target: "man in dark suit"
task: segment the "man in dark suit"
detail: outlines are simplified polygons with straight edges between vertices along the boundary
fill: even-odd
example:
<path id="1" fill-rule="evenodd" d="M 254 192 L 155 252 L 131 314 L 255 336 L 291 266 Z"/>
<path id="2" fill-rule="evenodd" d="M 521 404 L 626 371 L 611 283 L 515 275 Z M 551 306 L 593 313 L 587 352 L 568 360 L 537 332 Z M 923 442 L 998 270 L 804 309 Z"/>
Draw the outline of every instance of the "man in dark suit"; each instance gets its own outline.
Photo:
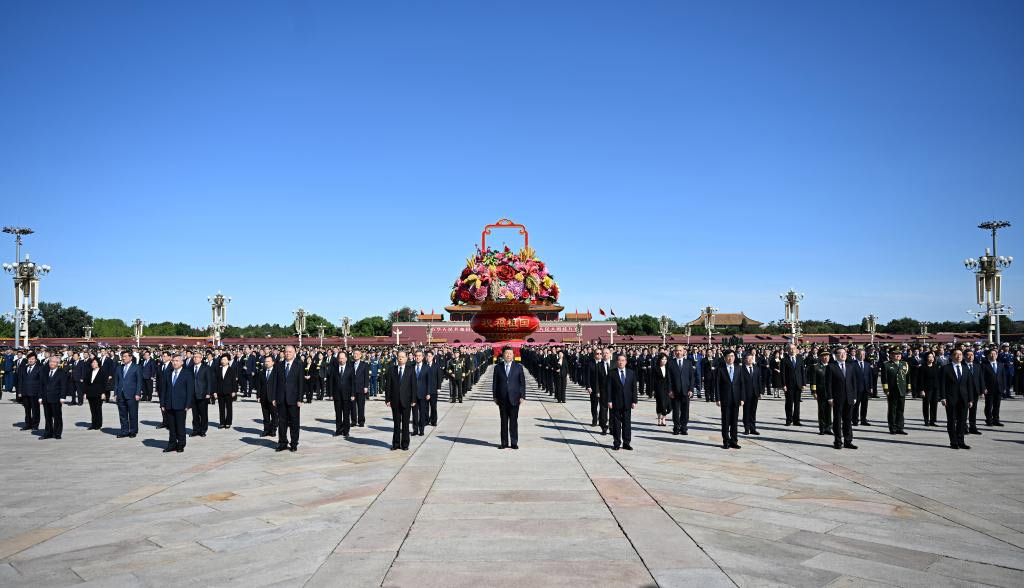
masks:
<path id="1" fill-rule="evenodd" d="M 434 352 L 431 350 L 426 352 L 425 363 L 430 372 L 432 386 L 430 390 L 430 397 L 427 403 L 427 421 L 430 426 L 436 426 L 437 422 L 437 403 L 443 381 L 440 362 L 436 361 Z"/>
<path id="2" fill-rule="evenodd" d="M 1006 379 L 1004 372 L 1005 364 L 998 362 L 998 351 L 994 347 L 988 351 L 986 360 L 982 364 L 982 370 L 986 403 L 984 413 L 987 426 L 1003 426 L 1000 419 L 1000 406 L 1002 397 L 1007 390 Z"/>
<path id="3" fill-rule="evenodd" d="M 275 402 L 278 413 L 279 444 L 276 450 L 281 451 L 288 449 L 293 452 L 297 451 L 299 432 L 300 409 L 304 392 L 305 380 L 304 367 L 297 357 L 294 345 L 285 346 L 283 366 L 279 370 L 279 377 Z M 289 444 L 289 433 L 291 438 Z"/>
<path id="4" fill-rule="evenodd" d="M 599 422 L 599 415 L 603 412 L 600 408 L 604 387 L 603 380 L 603 374 L 607 372 L 602 364 L 603 360 L 603 356 L 600 349 L 596 349 L 591 359 L 586 363 L 585 372 L 586 390 L 589 395 L 592 419 L 591 426 L 598 426 Z M 602 428 L 602 432 L 606 428 L 606 424 Z"/>
<path id="5" fill-rule="evenodd" d="M 828 401 L 832 409 L 834 442 L 833 446 L 837 449 L 845 448 L 852 449 L 858 448 L 852 443 L 853 438 L 852 427 L 852 408 L 857 399 L 858 376 L 855 363 L 847 361 L 847 350 L 841 347 L 835 353 L 836 361 L 829 363 L 828 380 Z"/>
<path id="6" fill-rule="evenodd" d="M 857 400 L 852 410 L 852 426 L 871 426 L 867 420 L 868 404 L 872 392 L 876 386 L 875 382 L 877 378 L 871 362 L 867 360 L 865 351 L 862 347 L 856 351 L 856 359 L 853 363 L 857 375 L 856 386 Z"/>
<path id="7" fill-rule="evenodd" d="M 202 352 L 195 351 L 192 356 L 191 362 L 186 368 L 193 379 L 193 390 L 194 396 L 192 426 L 191 436 L 205 437 L 208 429 L 208 410 L 213 391 L 213 378 L 210 368 L 203 360 Z"/>
<path id="8" fill-rule="evenodd" d="M 617 450 L 621 447 L 627 450 L 632 450 L 631 443 L 631 411 L 635 408 L 638 401 L 638 385 L 636 373 L 627 368 L 628 359 L 625 354 L 620 354 L 617 359 L 617 366 L 606 380 L 606 396 L 608 400 L 607 404 L 610 416 L 610 425 L 613 438 L 613 450 Z"/>
<path id="9" fill-rule="evenodd" d="M 686 356 L 686 351 L 683 345 L 675 345 L 675 357 L 668 362 L 667 366 L 670 385 L 669 396 L 672 409 L 673 435 L 687 435 L 690 403 L 697 380 L 695 365 L 690 358 Z M 660 369 L 656 367 L 652 369 Z"/>
<path id="10" fill-rule="evenodd" d="M 277 434 L 277 411 L 274 403 L 277 396 L 277 386 L 279 375 L 276 373 L 274 359 L 272 355 L 265 355 L 262 362 L 264 368 L 254 373 L 254 385 L 262 411 L 263 429 L 261 437 L 267 436 L 272 437 Z"/>
<path id="11" fill-rule="evenodd" d="M 25 360 L 18 369 L 16 380 L 16 388 L 17 394 L 23 404 L 25 416 L 25 422 L 21 430 L 31 430 L 38 429 L 40 418 L 39 409 L 41 393 L 42 395 L 43 369 L 37 364 L 38 359 L 35 352 L 30 351 L 26 356 Z"/>
<path id="12" fill-rule="evenodd" d="M 742 418 L 745 435 L 757 435 L 761 434 L 756 430 L 756 410 L 759 397 L 762 376 L 760 366 L 756 365 L 754 355 L 748 351 L 744 358 L 744 363 L 740 371 L 740 377 L 741 397 L 743 401 Z"/>
<path id="13" fill-rule="evenodd" d="M 416 404 L 417 394 L 417 386 L 416 377 L 412 368 L 407 364 L 408 356 L 404 350 L 399 350 L 397 356 L 397 364 L 389 367 L 388 376 L 384 381 L 384 394 L 386 406 L 391 408 L 393 421 L 393 439 L 391 450 L 408 450 L 410 440 L 409 423 L 411 413 Z"/>
<path id="14" fill-rule="evenodd" d="M 947 418 L 947 429 L 950 441 L 950 447 L 954 449 L 971 449 L 964 441 L 967 424 L 967 411 L 973 403 L 974 386 L 975 380 L 967 372 L 967 368 L 962 362 L 963 355 L 961 349 L 955 349 L 950 363 L 941 367 L 940 376 L 939 397 L 946 410 Z"/>
<path id="15" fill-rule="evenodd" d="M 181 355 L 175 355 L 166 369 L 161 371 L 161 390 L 159 398 L 160 406 L 169 435 L 169 441 L 163 452 L 183 452 L 186 445 L 185 423 L 186 412 L 193 407 L 195 401 L 194 386 L 195 380 L 183 369 L 183 359 Z"/>
<path id="16" fill-rule="evenodd" d="M 526 397 L 526 385 L 525 372 L 522 366 L 514 360 L 514 350 L 510 347 L 504 347 L 502 354 L 502 361 L 495 365 L 495 370 L 492 380 L 492 397 L 499 408 L 501 441 L 500 448 L 504 449 L 510 445 L 512 449 L 518 449 L 518 415 L 520 406 Z"/>
<path id="17" fill-rule="evenodd" d="M 966 370 L 966 374 L 971 378 L 972 388 L 972 392 L 971 403 L 968 410 L 968 434 L 981 435 L 976 425 L 977 411 L 979 400 L 983 394 L 984 388 L 984 382 L 982 373 L 982 369 L 976 361 L 974 350 L 968 348 L 964 355 L 963 365 Z"/>
<path id="18" fill-rule="evenodd" d="M 83 405 L 85 395 L 84 388 L 84 379 L 88 371 L 89 367 L 83 356 L 76 351 L 72 356 L 72 364 L 70 374 L 70 386 L 72 397 L 71 404 Z"/>
<path id="19" fill-rule="evenodd" d="M 800 406 L 802 391 L 805 381 L 804 377 L 805 369 L 803 358 L 798 352 L 796 344 L 790 344 L 788 353 L 781 361 L 781 375 L 785 396 L 786 426 L 800 426 Z"/>
<path id="20" fill-rule="evenodd" d="M 151 351 L 147 350 L 142 353 L 142 358 L 139 365 L 143 384 L 143 390 L 142 399 L 148 402 L 152 401 L 154 390 L 154 383 L 157 376 L 157 367 L 156 363 L 152 358 Z"/>
<path id="21" fill-rule="evenodd" d="M 715 388 L 717 396 L 716 404 L 721 408 L 721 422 L 723 441 L 723 448 L 732 448 L 739 449 L 737 438 L 737 425 L 739 412 L 744 403 L 743 390 L 735 363 L 735 353 L 731 350 L 727 350 L 724 355 L 724 363 L 715 370 L 716 376 Z"/>
<path id="22" fill-rule="evenodd" d="M 61 439 L 63 422 L 61 401 L 70 389 L 67 373 L 59 368 L 59 359 L 55 356 L 50 356 L 48 363 L 48 368 L 44 373 L 41 399 L 43 406 L 45 418 L 45 432 L 42 438 L 46 440 L 50 438 Z"/>
<path id="23" fill-rule="evenodd" d="M 413 411 L 412 425 L 414 430 L 411 435 L 424 435 L 425 427 L 428 421 L 429 400 L 436 394 L 436 386 L 433 380 L 432 371 L 424 361 L 424 353 L 418 350 L 414 352 L 414 364 L 413 368 L 416 379 L 416 395 L 417 409 Z"/>
<path id="24" fill-rule="evenodd" d="M 110 356 L 110 352 L 103 348 L 99 357 L 100 361 L 101 369 L 106 384 L 106 388 L 109 393 L 108 398 L 108 402 L 117 402 L 114 393 L 114 374 L 117 368 L 114 359 Z"/>
<path id="25" fill-rule="evenodd" d="M 172 355 L 167 351 L 162 351 L 158 372 L 155 381 L 156 392 L 158 396 L 158 400 L 161 400 L 166 392 L 166 377 L 170 372 L 172 368 Z M 168 414 L 162 410 L 162 422 L 156 426 L 157 429 L 168 428 L 167 418 Z"/>
<path id="26" fill-rule="evenodd" d="M 356 426 L 361 427 L 365 426 L 365 404 L 370 388 L 370 364 L 362 359 L 362 351 L 354 349 L 352 366 L 353 368 L 353 386 L 354 400 L 352 412 L 353 414 L 352 426 Z"/>
<path id="27" fill-rule="evenodd" d="M 333 401 L 336 424 L 335 436 L 343 436 L 347 438 L 349 434 L 352 405 L 355 399 L 354 384 L 354 367 L 348 363 L 348 354 L 344 350 L 338 353 L 337 360 L 328 373 L 328 389 Z"/>
<path id="28" fill-rule="evenodd" d="M 121 365 L 114 371 L 114 394 L 116 399 L 120 420 L 121 430 L 117 438 L 136 437 L 138 430 L 138 403 L 141 399 L 142 389 L 142 380 L 140 370 L 134 362 L 134 358 L 131 352 L 126 350 L 121 353 Z"/>

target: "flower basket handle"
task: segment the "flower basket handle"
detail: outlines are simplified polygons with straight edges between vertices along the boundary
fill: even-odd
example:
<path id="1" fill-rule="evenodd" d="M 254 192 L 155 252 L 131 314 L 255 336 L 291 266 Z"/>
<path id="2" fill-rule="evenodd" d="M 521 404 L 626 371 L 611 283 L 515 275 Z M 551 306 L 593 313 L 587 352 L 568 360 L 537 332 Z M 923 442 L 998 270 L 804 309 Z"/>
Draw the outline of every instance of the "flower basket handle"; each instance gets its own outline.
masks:
<path id="1" fill-rule="evenodd" d="M 486 225 L 482 232 L 481 241 L 481 250 L 486 252 L 486 238 L 491 232 L 491 228 L 518 228 L 518 233 L 524 236 L 524 248 L 528 248 L 528 233 L 524 225 L 515 223 L 507 218 L 504 218 L 497 221 L 497 223 Z"/>

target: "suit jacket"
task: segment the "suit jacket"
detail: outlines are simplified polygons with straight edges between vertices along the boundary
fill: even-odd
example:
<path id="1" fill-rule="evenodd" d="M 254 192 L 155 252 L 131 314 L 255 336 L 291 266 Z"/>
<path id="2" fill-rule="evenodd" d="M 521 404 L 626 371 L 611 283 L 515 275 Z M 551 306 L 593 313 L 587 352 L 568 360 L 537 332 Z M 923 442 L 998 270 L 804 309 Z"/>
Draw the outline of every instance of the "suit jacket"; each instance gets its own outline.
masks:
<path id="1" fill-rule="evenodd" d="M 606 379 L 606 386 L 607 402 L 611 403 L 613 409 L 631 408 L 632 405 L 638 402 L 637 388 L 638 382 L 636 374 L 634 371 L 628 368 L 624 368 L 624 377 L 620 379 L 618 368 L 613 368 Z"/>
<path id="2" fill-rule="evenodd" d="M 862 361 L 863 367 L 859 364 L 859 360 L 852 360 L 852 364 L 857 373 L 856 391 L 860 394 L 870 392 L 873 387 L 874 372 L 870 362 L 866 359 Z"/>
<path id="3" fill-rule="evenodd" d="M 198 372 L 196 372 L 197 365 L 186 366 L 182 368 L 188 370 L 188 375 L 192 376 L 193 380 L 193 391 L 196 400 L 200 400 L 210 397 L 213 392 L 213 380 L 210 368 L 204 361 L 198 364 Z"/>
<path id="4" fill-rule="evenodd" d="M 799 392 L 805 384 L 805 380 L 804 375 L 805 369 L 803 357 L 797 353 L 795 367 L 790 356 L 787 353 L 780 361 L 783 386 L 786 390 L 793 392 Z"/>
<path id="5" fill-rule="evenodd" d="M 101 370 L 103 371 L 106 383 L 107 390 L 113 392 L 114 390 L 114 373 L 116 366 L 114 362 L 109 356 L 101 360 Z"/>
<path id="6" fill-rule="evenodd" d="M 335 363 L 330 369 L 328 373 L 328 387 L 333 397 L 338 400 L 343 400 L 347 402 L 349 398 L 355 395 L 355 371 L 352 363 L 349 362 L 345 364 L 343 370 L 340 363 Z"/>
<path id="7" fill-rule="evenodd" d="M 107 393 L 106 386 L 105 377 L 102 369 L 99 369 L 94 379 L 90 369 L 84 374 L 82 384 L 84 388 L 84 393 L 87 398 L 99 398 Z"/>
<path id="8" fill-rule="evenodd" d="M 724 364 L 720 366 L 716 369 L 715 384 L 720 401 L 722 404 L 738 405 L 743 399 L 743 390 L 739 374 L 740 366 L 733 363 L 734 375 L 732 380 L 729 379 L 728 366 Z"/>
<path id="9" fill-rule="evenodd" d="M 141 395 L 142 389 L 142 382 L 141 373 L 137 364 L 131 362 L 127 367 L 127 372 L 123 364 L 116 367 L 114 373 L 114 391 L 115 397 L 126 399 Z"/>
<path id="10" fill-rule="evenodd" d="M 426 395 L 436 395 L 437 391 L 437 386 L 434 381 L 433 368 L 425 362 L 420 363 L 420 373 L 416 375 L 416 365 L 414 361 L 413 363 L 406 363 L 407 367 L 411 368 L 416 376 L 416 394 L 418 399 L 424 399 Z"/>
<path id="11" fill-rule="evenodd" d="M 979 397 L 983 394 L 984 390 L 983 369 L 976 363 L 970 364 L 964 360 L 963 364 L 967 369 L 967 374 L 971 377 L 972 391 L 972 396 L 971 401 L 976 404 Z"/>
<path id="12" fill-rule="evenodd" d="M 678 397 L 686 398 L 696 385 L 696 371 L 693 364 L 689 358 L 683 358 L 681 368 L 679 365 L 677 358 L 670 358 L 666 366 L 669 377 L 670 390 Z"/>
<path id="13" fill-rule="evenodd" d="M 303 396 L 305 387 L 305 367 L 303 361 L 297 356 L 291 363 L 290 369 L 286 370 L 286 361 L 282 358 L 275 367 L 279 373 L 279 378 L 276 393 L 276 401 L 279 405 L 283 404 L 290 405 L 297 405 Z"/>
<path id="14" fill-rule="evenodd" d="M 227 367 L 226 373 L 222 376 L 222 367 L 218 365 L 212 369 L 214 377 L 213 380 L 213 390 L 218 399 L 228 398 L 237 392 L 237 377 L 235 368 L 232 364 Z"/>
<path id="15" fill-rule="evenodd" d="M 51 378 L 50 371 L 47 367 L 41 376 L 43 384 L 42 391 L 43 400 L 48 403 L 59 403 L 61 399 L 70 392 L 69 380 L 66 372 L 58 368 L 54 370 Z"/>
<path id="16" fill-rule="evenodd" d="M 745 402 L 749 402 L 759 394 L 761 373 L 760 367 L 756 365 L 751 366 L 751 373 L 749 373 L 746 365 L 738 365 L 739 374 L 738 378 L 739 384 L 740 399 Z"/>
<path id="17" fill-rule="evenodd" d="M 160 406 L 166 410 L 184 410 L 193 406 L 196 395 L 194 390 L 195 382 L 195 377 L 183 366 L 175 380 L 173 367 L 162 372 L 163 383 L 162 387 L 164 391 L 160 397 Z"/>
<path id="18" fill-rule="evenodd" d="M 960 363 L 961 373 L 961 377 L 957 379 L 954 364 L 950 363 L 941 367 L 939 381 L 939 399 L 944 400 L 949 404 L 966 406 L 968 402 L 973 402 L 973 394 L 974 380 L 964 363 Z"/>
<path id="19" fill-rule="evenodd" d="M 1005 392 L 1006 386 L 1006 381 L 1004 372 L 1005 364 L 999 363 L 996 370 L 993 370 L 990 360 L 986 359 L 981 363 L 985 393 L 992 393 L 1000 395 Z"/>
<path id="20" fill-rule="evenodd" d="M 672 372 L 668 365 L 665 366 L 665 376 L 662 375 L 661 366 L 656 365 L 651 368 L 650 384 L 651 388 L 655 394 L 667 396 L 671 390 L 673 390 L 671 381 L 672 379 Z M 687 398 L 684 393 L 680 398 Z"/>
<path id="21" fill-rule="evenodd" d="M 504 361 L 496 363 L 492 383 L 492 395 L 495 402 L 514 406 L 519 404 L 520 399 L 526 399 L 526 388 L 525 371 L 520 363 L 514 361 L 509 367 L 509 372 L 506 376 Z"/>
<path id="22" fill-rule="evenodd" d="M 38 397 L 42 392 L 42 372 L 46 370 L 37 362 L 32 368 L 30 373 L 28 369 L 28 362 L 24 360 L 18 370 L 16 388 L 19 396 L 23 396 Z"/>
<path id="23" fill-rule="evenodd" d="M 827 398 L 835 402 L 845 402 L 850 405 L 854 405 L 858 397 L 857 390 L 857 383 L 858 377 L 855 363 L 848 361 L 845 362 L 845 373 L 840 369 L 838 360 L 829 363 L 828 368 L 828 378 L 829 382 Z"/>
<path id="24" fill-rule="evenodd" d="M 398 408 L 407 408 L 413 405 L 416 401 L 416 378 L 413 365 L 407 363 L 403 366 L 402 377 L 399 379 L 399 367 L 397 364 L 389 367 L 388 372 L 388 376 L 384 384 L 386 401 Z"/>
<path id="25" fill-rule="evenodd" d="M 141 371 L 141 376 L 144 380 L 156 377 L 157 373 L 157 363 L 152 359 L 147 360 L 141 359 L 139 364 Z"/>
<path id="26" fill-rule="evenodd" d="M 356 367 L 356 362 L 351 362 L 353 369 L 353 384 L 355 395 L 364 394 L 369 387 L 370 379 L 370 368 L 369 363 L 361 359 Z"/>
<path id="27" fill-rule="evenodd" d="M 276 400 L 277 396 L 277 387 L 280 376 L 278 373 L 278 367 L 275 363 L 268 378 L 265 367 L 259 370 L 254 373 L 254 382 L 257 393 L 257 398 L 262 401 L 270 402 Z"/>

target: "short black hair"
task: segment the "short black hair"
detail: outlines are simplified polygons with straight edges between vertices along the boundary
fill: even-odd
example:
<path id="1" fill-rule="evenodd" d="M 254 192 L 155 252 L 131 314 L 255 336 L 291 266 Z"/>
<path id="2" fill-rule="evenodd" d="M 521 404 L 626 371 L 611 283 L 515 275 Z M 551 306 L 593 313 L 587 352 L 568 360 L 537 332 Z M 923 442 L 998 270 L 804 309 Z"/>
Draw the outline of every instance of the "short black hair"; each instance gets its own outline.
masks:
<path id="1" fill-rule="evenodd" d="M 501 352 L 502 354 L 506 351 L 513 351 L 514 354 L 514 349 L 510 346 L 506 346 L 504 347 L 503 347 Z"/>

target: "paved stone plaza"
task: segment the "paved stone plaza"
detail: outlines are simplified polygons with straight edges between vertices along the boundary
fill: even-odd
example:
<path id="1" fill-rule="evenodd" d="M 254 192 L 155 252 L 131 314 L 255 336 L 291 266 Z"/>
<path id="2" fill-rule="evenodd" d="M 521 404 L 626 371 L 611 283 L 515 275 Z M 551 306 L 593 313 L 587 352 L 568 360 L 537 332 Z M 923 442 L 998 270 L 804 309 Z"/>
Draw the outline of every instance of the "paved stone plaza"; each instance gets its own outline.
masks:
<path id="1" fill-rule="evenodd" d="M 610 451 L 610 438 L 594 433 L 584 393 L 570 385 L 568 404 L 555 404 L 533 387 L 520 416 L 520 451 L 497 450 L 497 409 L 488 400 L 489 374 L 478 386 L 480 401 L 440 405 L 441 419 L 425 438 L 415 437 L 409 451 L 390 452 L 390 413 L 379 400 L 368 404 L 368 427 L 354 429 L 351 439 L 333 438 L 333 407 L 329 401 L 303 407 L 299 453 L 273 452 L 274 442 L 260 437 L 259 406 L 253 401 L 235 403 L 235 427 L 190 440 L 185 453 L 162 454 L 167 435 L 153 428 L 160 412 L 156 404 L 144 404 L 138 439 L 116 439 L 116 407 L 106 404 L 104 432 L 85 430 L 88 407 L 65 407 L 65 438 L 45 441 L 19 429 L 23 410 L 6 396 L 0 406 L 0 585 L 51 587 L 84 583 L 102 586 L 567 586 L 926 586 L 969 585 L 1024 586 L 1024 401 L 1003 402 L 1006 428 L 967 438 L 972 450 L 949 450 L 944 428 L 923 429 L 918 403 L 908 403 L 908 437 L 894 438 L 884 433 L 884 402 L 871 403 L 873 427 L 856 429 L 857 450 L 833 450 L 830 438 L 818 436 L 809 399 L 803 405 L 805 427 L 785 428 L 781 400 L 761 400 L 761 437 L 740 439 L 742 450 L 721 450 L 715 406 L 695 400 L 689 437 L 654 425 L 654 403 L 645 399 L 634 413 L 634 452 Z"/>

